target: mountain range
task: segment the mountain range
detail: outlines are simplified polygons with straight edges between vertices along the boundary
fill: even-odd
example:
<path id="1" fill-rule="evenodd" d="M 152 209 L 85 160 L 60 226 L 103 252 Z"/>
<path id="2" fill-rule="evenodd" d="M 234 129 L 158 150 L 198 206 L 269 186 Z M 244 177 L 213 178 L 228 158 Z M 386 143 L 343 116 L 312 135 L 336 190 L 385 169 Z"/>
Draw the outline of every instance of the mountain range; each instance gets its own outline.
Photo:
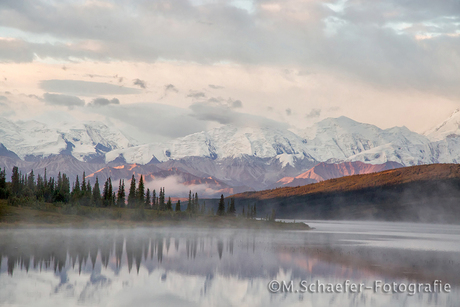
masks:
<path id="1" fill-rule="evenodd" d="M 460 159 L 460 110 L 456 111 L 442 123 L 423 134 L 419 134 L 404 127 L 381 129 L 373 125 L 357 122 L 347 117 L 327 118 L 306 129 L 293 131 L 281 128 L 225 125 L 215 129 L 192 134 L 163 143 L 140 144 L 113 127 L 100 122 L 62 123 L 51 126 L 35 121 L 12 121 L 0 117 L 0 166 L 10 170 L 14 165 L 19 166 L 22 172 L 43 172 L 45 168 L 51 177 L 58 171 L 65 172 L 71 179 L 85 171 L 88 178 L 98 177 L 101 181 L 109 176 L 115 181 L 142 175 L 152 182 L 152 187 L 158 182 L 167 178 L 175 178 L 175 183 L 184 186 L 198 186 L 209 191 L 209 195 L 221 193 L 230 194 L 245 190 L 259 190 L 281 186 L 301 185 L 347 175 L 368 173 L 405 166 L 439 163 L 457 163 Z"/>

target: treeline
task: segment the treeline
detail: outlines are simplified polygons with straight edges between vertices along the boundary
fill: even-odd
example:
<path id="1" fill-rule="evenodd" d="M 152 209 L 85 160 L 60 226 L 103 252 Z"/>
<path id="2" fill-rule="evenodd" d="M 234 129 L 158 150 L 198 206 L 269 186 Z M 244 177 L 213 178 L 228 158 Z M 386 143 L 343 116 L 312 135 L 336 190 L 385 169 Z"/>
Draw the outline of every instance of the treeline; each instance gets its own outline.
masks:
<path id="1" fill-rule="evenodd" d="M 111 178 L 106 179 L 102 187 L 102 192 L 97 176 L 93 186 L 83 171 L 81 182 L 78 175 L 72 185 L 66 174 L 59 173 L 57 179 L 53 177 L 47 178 L 46 169 L 43 178 L 40 174 L 35 177 L 33 170 L 28 174 L 22 174 L 16 166 L 12 170 L 11 182 L 6 182 L 6 174 L 5 170 L 0 170 L 0 199 L 8 199 L 8 204 L 12 205 L 16 205 L 26 200 L 35 200 L 48 203 L 62 203 L 74 205 L 105 208 L 114 207 L 122 208 L 124 207 L 131 208 L 154 209 L 162 211 L 173 211 L 180 212 L 182 207 L 179 199 L 173 208 L 171 197 L 166 200 L 165 188 L 163 186 L 158 193 L 154 190 L 151 192 L 149 188 L 145 189 L 144 180 L 142 174 L 136 185 L 136 180 L 133 174 L 127 196 L 126 198 L 125 181 L 120 179 L 117 191 L 114 189 Z M 207 212 L 205 203 L 199 204 L 198 192 L 193 194 L 190 190 L 186 211 L 195 214 L 199 213 L 203 214 Z"/>

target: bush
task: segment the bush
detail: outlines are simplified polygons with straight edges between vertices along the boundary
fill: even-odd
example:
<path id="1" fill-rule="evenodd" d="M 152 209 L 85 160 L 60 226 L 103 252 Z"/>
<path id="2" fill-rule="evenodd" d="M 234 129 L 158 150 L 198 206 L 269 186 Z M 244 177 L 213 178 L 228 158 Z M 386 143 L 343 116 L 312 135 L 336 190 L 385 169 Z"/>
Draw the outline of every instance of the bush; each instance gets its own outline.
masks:
<path id="1" fill-rule="evenodd" d="M 145 220 L 146 216 L 144 208 L 142 206 L 139 208 L 135 209 L 135 211 L 133 215 L 132 213 L 131 219 L 134 221 L 140 221 Z"/>
<path id="2" fill-rule="evenodd" d="M 69 204 L 64 204 L 61 209 L 61 213 L 68 215 L 76 215 L 78 211 L 77 206 L 73 206 Z"/>
<path id="3" fill-rule="evenodd" d="M 4 204 L 0 204 L 0 219 L 1 221 L 3 217 L 7 215 L 8 211 L 8 209 L 6 205 Z"/>
<path id="4" fill-rule="evenodd" d="M 110 210 L 111 215 L 111 219 L 121 219 L 122 217 L 122 210 L 118 208 L 115 208 Z"/>

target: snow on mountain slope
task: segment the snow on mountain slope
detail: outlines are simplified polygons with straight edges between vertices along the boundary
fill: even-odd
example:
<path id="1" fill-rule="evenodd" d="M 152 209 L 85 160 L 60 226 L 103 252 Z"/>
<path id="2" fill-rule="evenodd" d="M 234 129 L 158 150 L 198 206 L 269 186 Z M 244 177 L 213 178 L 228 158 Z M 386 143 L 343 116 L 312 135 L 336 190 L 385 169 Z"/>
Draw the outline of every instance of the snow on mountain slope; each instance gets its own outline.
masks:
<path id="1" fill-rule="evenodd" d="M 98 155 L 102 155 L 110 150 L 126 148 L 133 145 L 134 142 L 123 135 L 122 133 L 99 122 L 86 122 L 71 124 L 66 123 L 58 124 L 53 128 L 36 121 L 23 121 L 13 122 L 0 117 L 0 143 L 3 143 L 7 148 L 15 153 L 22 159 L 30 160 L 31 156 L 36 157 L 45 157 L 62 153 L 72 155 L 81 161 L 85 161 L 90 158 Z"/>
<path id="2" fill-rule="evenodd" d="M 429 130 L 423 134 L 428 137 L 431 141 L 439 141 L 444 139 L 448 136 L 460 135 L 460 109 L 456 109 L 445 121 Z"/>
<path id="3" fill-rule="evenodd" d="M 129 163 L 147 163 L 155 158 L 162 162 L 172 159 L 179 159 L 189 156 L 208 157 L 212 159 L 222 159 L 245 155 L 264 158 L 271 158 L 276 157 L 284 166 L 293 165 L 294 161 L 305 158 L 314 161 L 324 162 L 360 161 L 373 164 L 380 164 L 389 161 L 395 161 L 404 165 L 410 165 L 432 163 L 437 161 L 433 158 L 433 152 L 436 153 L 427 137 L 411 131 L 405 127 L 396 127 L 388 129 L 381 129 L 373 125 L 360 123 L 345 117 L 323 119 L 312 127 L 296 133 L 286 130 L 247 127 L 239 128 L 227 125 L 207 132 L 197 133 L 165 143 L 150 144 L 119 150 L 114 150 L 106 155 L 107 161 L 112 161 L 121 155 Z M 442 149 L 439 155 L 443 154 Z"/>
<path id="4" fill-rule="evenodd" d="M 305 150 L 305 145 L 302 138 L 290 131 L 277 129 L 248 127 L 240 128 L 228 125 L 208 131 L 196 133 L 164 143 L 160 143 L 143 145 L 122 150 L 115 150 L 107 154 L 107 161 L 111 161 L 122 154 L 128 163 L 148 163 L 154 156 L 160 161 L 166 161 L 172 159 L 179 159 L 190 156 L 208 157 L 212 159 L 220 159 L 245 155 L 263 158 L 269 158 L 284 154 L 300 156 L 313 160 Z M 287 159 L 285 156 L 281 156 L 285 164 L 288 164 L 291 158 Z"/>
<path id="5" fill-rule="evenodd" d="M 405 127 L 395 127 L 388 129 L 381 129 L 373 125 L 360 123 L 342 116 L 338 118 L 328 118 L 301 132 L 300 135 L 306 139 L 306 151 L 314 158 L 319 161 L 326 161 L 330 160 L 341 161 L 362 161 L 368 163 L 379 164 L 388 161 L 396 161 L 406 165 L 413 165 L 414 161 L 430 161 L 428 154 L 421 154 L 420 150 L 426 153 L 429 152 L 429 148 L 430 141 L 426 137 L 411 131 Z"/>

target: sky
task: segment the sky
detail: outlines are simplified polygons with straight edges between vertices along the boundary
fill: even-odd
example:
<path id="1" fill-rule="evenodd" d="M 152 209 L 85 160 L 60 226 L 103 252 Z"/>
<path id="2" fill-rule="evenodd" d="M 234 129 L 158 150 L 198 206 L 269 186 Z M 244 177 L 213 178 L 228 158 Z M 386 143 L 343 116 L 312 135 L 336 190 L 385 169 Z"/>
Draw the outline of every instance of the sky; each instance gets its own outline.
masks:
<path id="1" fill-rule="evenodd" d="M 460 2 L 456 0 L 406 0 L 345 0 L 333 1 L 311 0 L 110 0 L 0 0 L 0 115 L 14 121 L 35 119 L 50 124 L 62 121 L 99 120 L 114 126 L 143 143 L 163 141 L 227 124 L 242 125 L 249 123 L 295 129 L 304 129 L 325 118 L 343 116 L 382 127 L 405 126 L 421 134 L 446 119 L 460 104 Z"/>

